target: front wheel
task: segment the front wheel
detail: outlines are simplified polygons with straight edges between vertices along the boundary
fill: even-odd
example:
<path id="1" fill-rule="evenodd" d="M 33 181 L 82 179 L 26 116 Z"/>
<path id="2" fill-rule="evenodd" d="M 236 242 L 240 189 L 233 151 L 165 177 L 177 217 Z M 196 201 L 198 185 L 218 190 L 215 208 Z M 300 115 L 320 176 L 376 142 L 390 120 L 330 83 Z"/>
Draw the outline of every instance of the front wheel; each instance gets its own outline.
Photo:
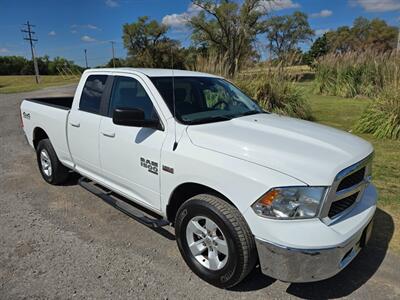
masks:
<path id="1" fill-rule="evenodd" d="M 178 211 L 175 223 L 175 230 L 178 247 L 185 261 L 192 271 L 204 280 L 216 286 L 223 288 L 228 288 L 237 284 L 245 278 L 253 269 L 257 260 L 257 254 L 254 239 L 248 226 L 243 217 L 237 209 L 225 201 L 212 195 L 203 194 L 195 196 L 184 203 Z"/>

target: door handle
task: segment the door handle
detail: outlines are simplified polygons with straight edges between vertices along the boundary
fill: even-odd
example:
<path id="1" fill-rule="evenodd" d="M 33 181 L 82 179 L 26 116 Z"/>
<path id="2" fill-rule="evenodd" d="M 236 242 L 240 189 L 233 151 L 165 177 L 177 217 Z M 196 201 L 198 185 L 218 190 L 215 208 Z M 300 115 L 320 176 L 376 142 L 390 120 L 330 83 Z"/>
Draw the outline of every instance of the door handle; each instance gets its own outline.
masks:
<path id="1" fill-rule="evenodd" d="M 78 122 L 75 123 L 71 121 L 69 122 L 71 126 L 76 127 L 80 127 L 80 123 Z"/>
<path id="2" fill-rule="evenodd" d="M 102 132 L 103 135 L 107 137 L 114 138 L 115 137 L 115 133 L 113 132 L 108 133 L 104 132 Z"/>

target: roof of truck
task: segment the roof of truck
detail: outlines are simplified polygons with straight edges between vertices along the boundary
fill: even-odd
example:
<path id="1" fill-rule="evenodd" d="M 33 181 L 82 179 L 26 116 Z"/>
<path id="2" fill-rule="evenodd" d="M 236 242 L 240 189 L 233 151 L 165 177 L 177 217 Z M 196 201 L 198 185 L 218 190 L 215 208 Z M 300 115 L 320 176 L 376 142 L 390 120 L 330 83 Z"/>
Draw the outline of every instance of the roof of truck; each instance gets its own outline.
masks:
<path id="1" fill-rule="evenodd" d="M 90 72 L 95 71 L 109 72 L 124 71 L 130 72 L 128 71 L 135 72 L 139 72 L 146 75 L 146 76 L 153 77 L 168 77 L 173 75 L 173 76 L 177 77 L 181 76 L 190 77 L 220 77 L 218 76 L 206 73 L 192 71 L 173 69 L 169 69 L 147 68 L 100 68 L 98 69 L 91 69 L 87 70 Z"/>

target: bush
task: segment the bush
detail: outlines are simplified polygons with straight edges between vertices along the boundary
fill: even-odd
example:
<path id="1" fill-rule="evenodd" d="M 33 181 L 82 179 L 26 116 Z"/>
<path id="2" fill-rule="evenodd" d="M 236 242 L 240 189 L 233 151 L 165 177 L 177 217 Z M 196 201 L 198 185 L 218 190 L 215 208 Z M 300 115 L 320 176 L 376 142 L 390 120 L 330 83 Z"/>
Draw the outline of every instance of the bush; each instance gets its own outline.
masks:
<path id="1" fill-rule="evenodd" d="M 370 133 L 379 138 L 400 139 L 400 86 L 392 86 L 384 89 L 378 97 L 367 109 L 356 124 L 354 128 L 356 132 L 363 133 Z"/>
<path id="2" fill-rule="evenodd" d="M 343 54 L 329 54 L 322 57 L 318 60 L 315 66 L 315 71 L 314 92 L 321 94 L 333 95 L 350 98 L 358 96 L 375 97 L 381 93 L 386 86 L 398 85 L 400 78 L 400 56 L 393 52 L 382 53 L 371 51 L 364 52 L 351 52 Z"/>
<path id="3" fill-rule="evenodd" d="M 252 77 L 245 77 L 241 79 L 236 79 L 235 82 L 240 88 L 257 101 L 259 105 L 267 111 L 274 112 L 278 114 L 309 120 L 312 120 L 311 108 L 307 102 L 301 88 L 299 88 L 291 77 L 286 68 L 277 67 L 279 68 L 269 69 L 266 74 L 257 75 Z"/>

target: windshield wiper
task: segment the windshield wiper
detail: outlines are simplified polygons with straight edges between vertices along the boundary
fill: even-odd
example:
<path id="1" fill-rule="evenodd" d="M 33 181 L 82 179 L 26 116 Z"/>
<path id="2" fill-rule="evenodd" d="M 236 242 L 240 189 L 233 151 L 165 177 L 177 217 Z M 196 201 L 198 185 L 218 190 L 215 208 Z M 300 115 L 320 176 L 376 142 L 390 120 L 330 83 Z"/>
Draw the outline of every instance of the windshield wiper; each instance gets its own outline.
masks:
<path id="1" fill-rule="evenodd" d="M 233 119 L 229 116 L 215 116 L 213 117 L 208 117 L 194 120 L 190 121 L 187 121 L 187 122 L 189 125 L 202 124 L 214 122 L 225 121 L 227 121 Z"/>

